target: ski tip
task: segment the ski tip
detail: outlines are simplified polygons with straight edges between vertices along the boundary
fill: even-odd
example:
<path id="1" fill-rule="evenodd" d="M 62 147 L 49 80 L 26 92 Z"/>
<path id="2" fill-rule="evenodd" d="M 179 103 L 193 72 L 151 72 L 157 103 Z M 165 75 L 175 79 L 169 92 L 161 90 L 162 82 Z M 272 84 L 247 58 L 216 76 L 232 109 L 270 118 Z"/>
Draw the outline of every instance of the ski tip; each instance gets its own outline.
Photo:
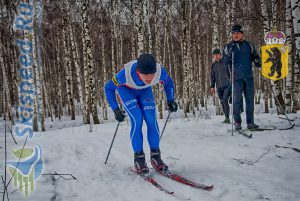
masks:
<path id="1" fill-rule="evenodd" d="M 210 185 L 212 186 L 209 186 L 205 188 L 204 189 L 208 191 L 212 191 L 214 189 L 214 185 Z"/>
<path id="2" fill-rule="evenodd" d="M 249 138 L 252 138 L 252 134 L 251 135 L 250 133 Z"/>
<path id="3" fill-rule="evenodd" d="M 290 129 L 294 128 L 295 124 L 294 122 L 291 127 L 288 129 Z"/>
<path id="4" fill-rule="evenodd" d="M 289 130 L 294 128 L 295 124 L 294 122 L 291 126 L 284 128 L 276 128 L 279 130 Z"/>

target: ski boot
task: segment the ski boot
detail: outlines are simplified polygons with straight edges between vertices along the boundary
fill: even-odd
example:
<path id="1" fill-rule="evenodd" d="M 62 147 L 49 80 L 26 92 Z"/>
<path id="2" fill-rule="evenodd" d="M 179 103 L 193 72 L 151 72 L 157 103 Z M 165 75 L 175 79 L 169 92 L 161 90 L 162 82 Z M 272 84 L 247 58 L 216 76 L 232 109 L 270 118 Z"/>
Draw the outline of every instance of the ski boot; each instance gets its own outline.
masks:
<path id="1" fill-rule="evenodd" d="M 230 124 L 230 120 L 227 116 L 224 121 L 223 122 L 223 123 L 228 124 Z"/>
<path id="2" fill-rule="evenodd" d="M 168 166 L 162 161 L 161 157 L 161 153 L 159 149 L 152 149 L 151 152 L 151 163 L 154 169 L 160 171 L 164 171 L 162 172 L 168 171 Z"/>
<path id="3" fill-rule="evenodd" d="M 134 166 L 138 174 L 148 174 L 149 172 L 149 168 L 147 166 L 145 158 L 145 155 L 143 151 L 138 152 L 134 153 Z"/>
<path id="4" fill-rule="evenodd" d="M 242 130 L 242 127 L 240 122 L 236 122 L 234 123 L 235 127 L 236 132 L 237 131 Z"/>
<path id="5" fill-rule="evenodd" d="M 251 130 L 255 130 L 259 128 L 260 127 L 256 124 L 254 123 L 250 123 L 248 124 L 247 125 L 247 129 Z"/>

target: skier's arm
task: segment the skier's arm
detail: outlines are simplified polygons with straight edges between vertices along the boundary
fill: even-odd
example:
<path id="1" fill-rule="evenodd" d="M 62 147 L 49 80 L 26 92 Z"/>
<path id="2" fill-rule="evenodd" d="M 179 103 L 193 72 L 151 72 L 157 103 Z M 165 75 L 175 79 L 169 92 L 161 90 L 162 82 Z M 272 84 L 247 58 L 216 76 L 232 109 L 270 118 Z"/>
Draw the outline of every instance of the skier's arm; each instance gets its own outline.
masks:
<path id="1" fill-rule="evenodd" d="M 163 67 L 161 69 L 161 74 L 160 81 L 164 86 L 167 99 L 168 102 L 174 101 L 174 86 L 173 82 L 171 78 Z"/>
<path id="2" fill-rule="evenodd" d="M 225 63 L 225 64 L 231 68 L 232 62 L 232 55 L 233 49 L 232 45 L 229 44 L 224 46 L 222 56 Z"/>
<path id="3" fill-rule="evenodd" d="M 258 53 L 254 47 L 253 52 L 253 56 L 252 54 L 253 62 L 254 62 L 256 67 L 259 68 L 261 68 L 261 59 Z"/>
<path id="4" fill-rule="evenodd" d="M 213 69 L 214 65 L 212 65 L 211 70 L 211 88 L 215 88 L 215 73 Z"/>
<path id="5" fill-rule="evenodd" d="M 105 92 L 106 98 L 109 104 L 113 111 L 114 111 L 119 107 L 116 99 L 115 91 L 117 88 L 117 87 L 112 80 L 110 80 L 106 83 L 105 88 Z"/>
<path id="6" fill-rule="evenodd" d="M 116 98 L 115 92 L 118 87 L 119 86 L 123 84 L 124 84 L 125 75 L 125 71 L 123 68 L 121 71 L 110 80 L 106 83 L 105 88 L 105 92 L 106 98 L 109 104 L 113 111 L 115 111 L 119 106 L 117 101 Z"/>

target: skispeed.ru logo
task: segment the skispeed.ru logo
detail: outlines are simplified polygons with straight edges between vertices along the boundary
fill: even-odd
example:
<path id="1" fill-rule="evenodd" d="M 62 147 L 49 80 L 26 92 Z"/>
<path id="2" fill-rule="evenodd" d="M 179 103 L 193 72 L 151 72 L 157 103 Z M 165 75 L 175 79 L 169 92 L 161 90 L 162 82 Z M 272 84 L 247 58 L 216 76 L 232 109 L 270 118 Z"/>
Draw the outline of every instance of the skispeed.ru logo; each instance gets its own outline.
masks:
<path id="1" fill-rule="evenodd" d="M 27 138 L 29 139 L 33 138 L 33 123 L 34 101 L 37 94 L 34 85 L 34 71 L 33 67 L 34 61 L 34 53 L 36 46 L 33 42 L 34 38 L 33 25 L 35 8 L 33 5 L 33 0 L 28 0 L 27 3 L 20 3 L 17 8 L 17 15 L 14 21 L 14 31 L 23 38 L 16 39 L 16 44 L 19 50 L 19 54 L 18 61 L 20 65 L 19 74 L 20 78 L 18 88 L 19 93 L 18 96 L 20 101 L 17 109 L 19 113 L 19 117 L 16 121 L 15 131 L 18 138 L 26 138 L 23 148 L 13 150 L 13 155 L 18 158 L 11 160 L 5 164 L 7 164 L 7 169 L 10 173 L 14 184 L 27 198 L 34 189 L 36 181 L 41 174 L 43 169 L 42 150 L 40 145 L 36 145 L 34 149 L 25 148 Z M 37 1 L 37 12 L 38 20 L 42 19 L 42 4 Z"/>
<path id="2" fill-rule="evenodd" d="M 37 146 L 33 149 L 27 148 L 14 150 L 13 153 L 17 159 L 16 161 L 12 161 L 8 162 L 7 163 L 9 170 L 10 173 L 13 179 L 14 186 L 19 187 L 21 192 L 22 190 L 26 198 L 27 196 L 28 198 L 29 192 L 34 192 L 34 184 L 35 182 L 41 174 L 43 169 L 42 150 L 40 146 L 36 145 Z"/>

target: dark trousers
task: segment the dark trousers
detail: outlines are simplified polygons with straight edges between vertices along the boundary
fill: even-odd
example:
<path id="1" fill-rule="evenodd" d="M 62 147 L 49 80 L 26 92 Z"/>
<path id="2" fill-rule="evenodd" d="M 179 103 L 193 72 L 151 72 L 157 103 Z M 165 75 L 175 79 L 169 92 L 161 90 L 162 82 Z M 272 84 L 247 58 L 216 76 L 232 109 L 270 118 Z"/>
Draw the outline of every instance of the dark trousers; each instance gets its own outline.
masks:
<path id="1" fill-rule="evenodd" d="M 222 87 L 218 89 L 217 90 L 218 95 L 222 105 L 223 111 L 225 115 L 226 118 L 229 118 L 230 107 L 229 106 L 229 98 L 231 95 L 231 87 L 227 86 L 226 87 Z"/>
<path id="2" fill-rule="evenodd" d="M 243 80 L 242 79 L 236 80 L 235 79 L 234 86 L 234 90 L 233 111 L 234 121 L 240 123 L 241 121 L 241 109 L 243 106 L 243 100 L 242 93 L 244 93 L 245 100 L 246 104 L 246 120 L 247 124 L 255 122 L 254 121 L 254 79 L 252 78 L 247 78 Z"/>

